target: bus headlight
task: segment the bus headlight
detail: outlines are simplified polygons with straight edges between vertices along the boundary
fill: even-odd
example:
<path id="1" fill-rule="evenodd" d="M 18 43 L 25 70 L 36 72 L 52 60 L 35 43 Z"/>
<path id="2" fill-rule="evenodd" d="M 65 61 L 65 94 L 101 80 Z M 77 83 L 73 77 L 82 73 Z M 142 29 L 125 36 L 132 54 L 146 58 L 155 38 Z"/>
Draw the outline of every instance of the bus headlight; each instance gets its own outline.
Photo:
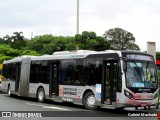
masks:
<path id="1" fill-rule="evenodd" d="M 158 97 L 158 93 L 155 94 L 153 99 L 156 99 Z"/>
<path id="2" fill-rule="evenodd" d="M 124 89 L 124 94 L 127 98 L 132 99 L 134 98 L 132 94 L 129 92 L 125 90 Z"/>

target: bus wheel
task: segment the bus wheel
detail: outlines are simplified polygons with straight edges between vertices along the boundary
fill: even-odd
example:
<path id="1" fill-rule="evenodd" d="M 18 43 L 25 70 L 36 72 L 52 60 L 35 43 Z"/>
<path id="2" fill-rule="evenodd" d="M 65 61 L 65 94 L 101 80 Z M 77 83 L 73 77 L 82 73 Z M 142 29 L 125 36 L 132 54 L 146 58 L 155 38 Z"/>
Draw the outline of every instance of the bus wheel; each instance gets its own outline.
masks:
<path id="1" fill-rule="evenodd" d="M 157 109 L 159 109 L 159 105 L 157 103 L 156 108 Z"/>
<path id="2" fill-rule="evenodd" d="M 94 96 L 93 92 L 89 92 L 84 95 L 83 104 L 86 109 L 93 110 L 97 109 L 97 106 L 94 104 L 96 104 L 95 95 Z"/>
<path id="3" fill-rule="evenodd" d="M 38 101 L 40 102 L 44 102 L 45 97 L 45 93 L 43 88 L 41 88 L 38 90 L 37 97 Z"/>
<path id="4" fill-rule="evenodd" d="M 122 110 L 126 107 L 119 107 L 117 108 L 115 109 L 117 110 Z"/>
<path id="5" fill-rule="evenodd" d="M 9 84 L 7 94 L 11 97 L 12 96 L 11 93 L 11 86 Z"/>

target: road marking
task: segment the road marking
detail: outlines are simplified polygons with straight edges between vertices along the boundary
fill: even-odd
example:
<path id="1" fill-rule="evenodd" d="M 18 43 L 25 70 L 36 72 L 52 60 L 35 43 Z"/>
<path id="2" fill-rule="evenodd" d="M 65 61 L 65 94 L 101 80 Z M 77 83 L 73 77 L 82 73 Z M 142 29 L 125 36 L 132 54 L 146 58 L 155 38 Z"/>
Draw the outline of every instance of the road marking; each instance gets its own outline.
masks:
<path id="1" fill-rule="evenodd" d="M 37 104 L 27 103 L 25 104 L 37 106 L 45 108 L 54 109 L 67 111 L 71 111 L 71 110 L 63 108 L 51 106 L 52 107 L 48 106 L 40 105 Z"/>

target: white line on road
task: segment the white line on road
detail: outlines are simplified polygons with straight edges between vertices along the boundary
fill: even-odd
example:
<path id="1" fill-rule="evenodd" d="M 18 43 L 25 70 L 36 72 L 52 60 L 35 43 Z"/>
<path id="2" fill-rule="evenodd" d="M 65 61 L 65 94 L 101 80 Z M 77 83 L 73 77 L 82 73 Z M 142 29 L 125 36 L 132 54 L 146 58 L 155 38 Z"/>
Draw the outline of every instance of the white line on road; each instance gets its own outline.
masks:
<path id="1" fill-rule="evenodd" d="M 57 107 L 51 106 L 53 107 L 41 105 L 29 103 L 26 103 L 26 104 L 35 106 L 39 106 L 45 108 L 54 109 L 67 111 L 71 111 L 71 110 L 63 108 Z"/>

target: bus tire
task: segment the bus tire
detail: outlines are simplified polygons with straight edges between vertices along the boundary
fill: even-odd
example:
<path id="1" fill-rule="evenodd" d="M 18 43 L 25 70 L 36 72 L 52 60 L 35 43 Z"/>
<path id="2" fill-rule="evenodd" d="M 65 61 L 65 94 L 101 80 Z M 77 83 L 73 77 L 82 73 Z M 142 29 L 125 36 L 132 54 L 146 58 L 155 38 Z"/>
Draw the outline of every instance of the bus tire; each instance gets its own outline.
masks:
<path id="1" fill-rule="evenodd" d="M 119 111 L 120 110 L 122 110 L 126 107 L 119 107 L 115 109 Z"/>
<path id="2" fill-rule="evenodd" d="M 159 105 L 156 105 L 156 109 L 159 109 Z"/>
<path id="3" fill-rule="evenodd" d="M 8 89 L 7 92 L 8 96 L 12 97 L 10 96 L 12 96 L 11 91 L 11 87 L 12 86 L 8 85 Z"/>
<path id="4" fill-rule="evenodd" d="M 93 92 L 89 92 L 84 95 L 83 104 L 86 109 L 90 110 L 94 110 L 98 108 L 95 104 L 96 104 L 95 96 Z"/>
<path id="5" fill-rule="evenodd" d="M 39 103 L 40 101 L 41 103 L 44 102 L 45 98 L 45 92 L 43 88 L 42 87 L 38 89 L 37 98 Z"/>

